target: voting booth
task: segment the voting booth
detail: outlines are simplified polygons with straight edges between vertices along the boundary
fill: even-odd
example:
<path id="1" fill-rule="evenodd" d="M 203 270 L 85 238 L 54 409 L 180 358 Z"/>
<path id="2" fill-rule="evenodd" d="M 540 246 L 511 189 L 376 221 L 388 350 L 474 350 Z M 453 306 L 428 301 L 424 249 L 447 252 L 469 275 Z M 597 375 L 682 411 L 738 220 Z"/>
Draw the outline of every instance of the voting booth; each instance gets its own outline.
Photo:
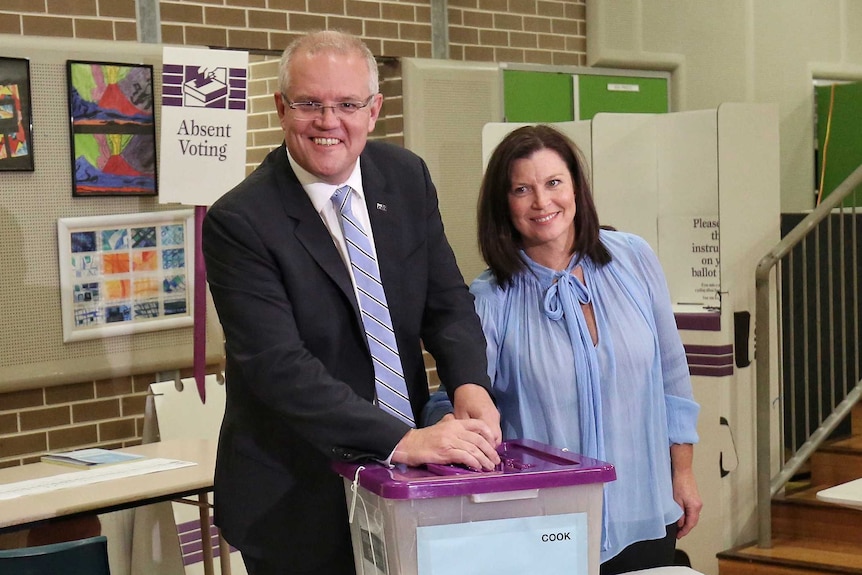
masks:
<path id="1" fill-rule="evenodd" d="M 495 471 L 474 471 L 457 466 L 429 464 L 423 467 L 389 467 L 376 463 L 336 463 L 335 468 L 344 480 L 357 575 L 453 575 L 492 572 L 498 575 L 521 575 L 525 573 L 598 575 L 599 569 L 604 484 L 616 478 L 614 466 L 526 439 L 504 442 L 498 449 L 502 462 Z"/>

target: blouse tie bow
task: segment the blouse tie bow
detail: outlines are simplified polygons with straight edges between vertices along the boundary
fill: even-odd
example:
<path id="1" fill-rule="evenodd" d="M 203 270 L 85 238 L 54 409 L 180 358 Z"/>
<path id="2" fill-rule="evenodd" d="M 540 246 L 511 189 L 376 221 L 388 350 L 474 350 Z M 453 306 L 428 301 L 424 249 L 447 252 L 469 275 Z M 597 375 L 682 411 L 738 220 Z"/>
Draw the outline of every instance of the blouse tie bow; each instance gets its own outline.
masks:
<path id="1" fill-rule="evenodd" d="M 593 299 L 590 291 L 582 281 L 571 273 L 577 258 L 573 258 L 566 270 L 554 274 L 552 283 L 545 292 L 543 300 L 543 311 L 548 318 L 554 321 L 564 320 L 572 346 L 575 371 L 575 382 L 578 392 L 578 400 L 580 447 L 581 454 L 600 460 L 605 460 L 605 453 L 603 433 L 600 373 L 597 354 L 587 322 L 581 306 L 592 303 Z M 602 537 L 602 549 L 608 549 L 610 544 L 607 527 L 608 521 L 608 503 L 603 506 Z M 605 501 L 607 502 L 607 485 L 604 485 Z"/>
<path id="2" fill-rule="evenodd" d="M 561 320 L 568 308 L 574 311 L 575 301 L 583 305 L 591 303 L 592 299 L 591 294 L 585 284 L 572 274 L 569 269 L 554 275 L 555 280 L 547 290 L 544 297 L 544 313 L 552 320 Z"/>

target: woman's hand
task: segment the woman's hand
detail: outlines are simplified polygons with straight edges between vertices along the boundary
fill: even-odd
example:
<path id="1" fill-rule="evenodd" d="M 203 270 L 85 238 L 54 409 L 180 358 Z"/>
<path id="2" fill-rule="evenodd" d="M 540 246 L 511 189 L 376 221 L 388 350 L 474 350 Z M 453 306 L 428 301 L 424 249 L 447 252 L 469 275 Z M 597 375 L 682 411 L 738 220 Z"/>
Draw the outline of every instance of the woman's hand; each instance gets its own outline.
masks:
<path id="1" fill-rule="evenodd" d="M 456 388 L 454 392 L 454 414 L 457 419 L 478 419 L 485 423 L 489 431 L 486 440 L 496 448 L 502 442 L 502 434 L 500 424 L 500 415 L 498 410 L 486 389 L 476 384 L 467 383 Z"/>
<path id="2" fill-rule="evenodd" d="M 692 444 L 673 444 L 671 448 L 671 455 L 673 494 L 675 500 L 683 510 L 683 515 L 677 523 L 678 528 L 677 539 L 681 538 L 688 534 L 698 523 L 703 504 L 698 491 L 695 478 L 692 470 L 693 448 Z"/>

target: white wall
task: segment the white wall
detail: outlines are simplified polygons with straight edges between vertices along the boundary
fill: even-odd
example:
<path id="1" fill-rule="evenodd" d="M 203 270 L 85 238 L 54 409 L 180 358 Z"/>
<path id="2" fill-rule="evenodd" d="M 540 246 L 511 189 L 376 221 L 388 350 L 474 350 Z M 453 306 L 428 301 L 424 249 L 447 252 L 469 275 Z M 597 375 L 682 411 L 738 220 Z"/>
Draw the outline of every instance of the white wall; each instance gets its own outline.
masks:
<path id="1" fill-rule="evenodd" d="M 862 2 L 853 0 L 637 0 L 587 0 L 587 56 L 589 66 L 654 69 L 672 71 L 671 90 L 672 112 L 715 108 L 726 102 L 774 103 L 779 105 L 781 186 L 781 211 L 790 212 L 811 209 L 814 201 L 814 171 L 813 78 L 862 80 Z"/>

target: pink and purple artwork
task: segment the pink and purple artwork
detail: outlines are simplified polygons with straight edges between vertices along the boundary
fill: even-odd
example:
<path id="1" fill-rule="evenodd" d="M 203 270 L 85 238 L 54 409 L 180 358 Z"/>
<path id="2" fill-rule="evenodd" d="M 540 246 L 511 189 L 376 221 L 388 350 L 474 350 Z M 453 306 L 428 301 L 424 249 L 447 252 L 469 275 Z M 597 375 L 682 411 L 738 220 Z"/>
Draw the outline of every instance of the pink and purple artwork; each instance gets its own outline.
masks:
<path id="1" fill-rule="evenodd" d="M 157 191 L 157 179 L 152 66 L 90 62 L 67 61 L 70 106 L 73 171 L 73 196 L 136 195 L 155 195 Z"/>

